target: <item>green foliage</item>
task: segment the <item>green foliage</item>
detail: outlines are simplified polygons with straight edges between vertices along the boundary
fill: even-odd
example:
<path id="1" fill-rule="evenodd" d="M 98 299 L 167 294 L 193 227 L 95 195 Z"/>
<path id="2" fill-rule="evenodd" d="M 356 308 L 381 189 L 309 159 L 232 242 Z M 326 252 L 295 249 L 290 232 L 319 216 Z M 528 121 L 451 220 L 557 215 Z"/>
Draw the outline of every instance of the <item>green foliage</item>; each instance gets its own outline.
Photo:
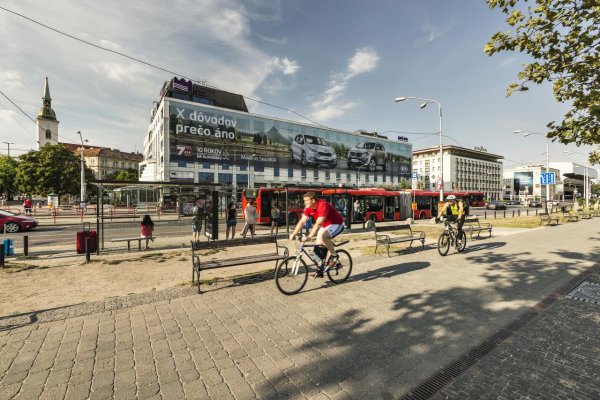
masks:
<path id="1" fill-rule="evenodd" d="M 510 84 L 507 92 L 509 96 L 515 91 L 528 91 L 530 84 L 552 83 L 556 101 L 570 104 L 570 108 L 560 122 L 548 122 L 548 137 L 565 144 L 574 143 L 578 145 L 600 145 L 600 81 L 599 77 L 600 65 L 600 6 L 597 0 L 486 0 L 491 9 L 498 9 L 507 16 L 506 21 L 512 30 L 494 34 L 483 50 L 490 56 L 503 51 L 516 51 L 528 54 L 534 61 L 526 65 L 518 75 L 519 81 Z M 590 163 L 600 163 L 600 148 L 590 153 Z"/>
<path id="2" fill-rule="evenodd" d="M 54 193 L 61 195 L 66 194 L 76 195 L 80 193 L 80 158 L 65 147 L 61 145 L 46 145 L 42 149 L 24 154 L 20 156 L 20 161 L 17 168 L 15 182 L 19 190 L 28 194 L 43 195 Z M 95 178 L 93 172 L 89 168 L 85 167 L 85 176 L 86 182 Z"/>
<path id="3" fill-rule="evenodd" d="M 135 169 L 124 169 L 126 170 L 122 170 L 115 172 L 111 173 L 108 178 L 108 180 L 129 181 L 136 182 L 139 180 L 138 177 L 138 171 Z"/>
<path id="4" fill-rule="evenodd" d="M 18 163 L 14 158 L 6 156 L 0 156 L 0 194 L 9 194 L 17 192 L 17 187 L 15 183 L 16 176 L 16 172 Z"/>
<path id="5" fill-rule="evenodd" d="M 592 184 L 591 187 L 591 193 L 593 196 L 600 197 L 600 184 Z"/>

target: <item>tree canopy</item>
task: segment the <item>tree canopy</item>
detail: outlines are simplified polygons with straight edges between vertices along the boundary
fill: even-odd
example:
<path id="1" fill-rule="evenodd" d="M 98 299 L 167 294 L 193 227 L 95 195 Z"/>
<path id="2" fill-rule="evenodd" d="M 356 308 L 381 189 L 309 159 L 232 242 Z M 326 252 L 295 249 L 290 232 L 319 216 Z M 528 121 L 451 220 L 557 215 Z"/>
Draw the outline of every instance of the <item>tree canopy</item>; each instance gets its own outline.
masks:
<path id="1" fill-rule="evenodd" d="M 39 195 L 46 195 L 51 193 L 76 195 L 80 193 L 80 159 L 68 149 L 62 145 L 45 145 L 40 150 L 31 152 L 21 155 L 16 171 L 16 184 L 20 191 L 30 194 Z M 92 170 L 85 166 L 85 178 L 86 182 L 95 178 L 94 177 Z"/>
<path id="2" fill-rule="evenodd" d="M 9 195 L 18 191 L 15 183 L 17 164 L 18 166 L 17 160 L 11 157 L 7 156 L 0 156 L 0 194 L 7 194 Z"/>
<path id="3" fill-rule="evenodd" d="M 136 182 L 139 180 L 138 177 L 138 171 L 135 169 L 125 169 L 127 170 L 123 170 L 112 173 L 108 178 L 109 180 L 128 181 Z"/>
<path id="4" fill-rule="evenodd" d="M 530 84 L 540 84 L 547 82 L 552 83 L 554 96 L 557 101 L 570 104 L 570 108 L 561 121 L 552 121 L 547 124 L 549 131 L 547 136 L 564 144 L 573 143 L 580 145 L 600 145 L 600 3 L 596 0 L 486 0 L 491 9 L 497 9 L 507 16 L 506 21 L 512 30 L 495 33 L 483 50 L 490 56 L 503 51 L 516 51 L 528 54 L 534 60 L 526 65 L 518 75 L 519 82 L 510 83 L 507 92 L 509 96 L 515 91 L 528 91 Z M 590 152 L 590 163 L 600 163 L 600 148 Z"/>

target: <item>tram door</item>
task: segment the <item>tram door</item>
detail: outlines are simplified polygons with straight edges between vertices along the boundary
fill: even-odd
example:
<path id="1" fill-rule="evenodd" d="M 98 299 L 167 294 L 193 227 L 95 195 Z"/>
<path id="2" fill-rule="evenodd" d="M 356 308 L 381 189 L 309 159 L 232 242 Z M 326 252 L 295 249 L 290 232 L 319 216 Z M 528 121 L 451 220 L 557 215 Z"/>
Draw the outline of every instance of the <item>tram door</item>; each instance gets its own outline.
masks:
<path id="1" fill-rule="evenodd" d="M 395 213 L 398 208 L 398 200 L 396 196 L 388 196 L 384 197 L 384 214 L 383 216 L 384 220 L 395 220 Z"/>

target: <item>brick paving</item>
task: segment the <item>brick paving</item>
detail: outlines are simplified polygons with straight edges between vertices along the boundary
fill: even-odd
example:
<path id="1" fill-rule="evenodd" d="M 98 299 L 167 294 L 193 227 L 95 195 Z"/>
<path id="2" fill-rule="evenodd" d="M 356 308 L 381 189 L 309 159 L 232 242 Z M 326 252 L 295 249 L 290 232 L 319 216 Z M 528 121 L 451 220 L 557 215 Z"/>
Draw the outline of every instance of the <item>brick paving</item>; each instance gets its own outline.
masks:
<path id="1" fill-rule="evenodd" d="M 583 271 L 597 263 L 598 247 L 595 219 L 511 236 L 470 242 L 466 252 L 441 258 L 435 249 L 417 251 L 390 258 L 378 255 L 356 264 L 351 280 L 337 287 L 322 280 L 311 281 L 300 295 L 286 297 L 278 293 L 272 281 L 222 288 L 199 295 L 186 295 L 184 288 L 130 301 L 113 299 L 122 306 L 81 305 L 41 314 L 37 321 L 25 316 L 0 320 L 0 399 L 79 399 L 156 399 L 203 398 L 222 399 L 289 398 L 333 399 L 398 398 Z M 440 398 L 476 398 L 482 395 L 492 398 L 536 398 L 531 385 L 540 393 L 563 389 L 563 398 L 589 398 L 599 390 L 589 382 L 598 369 L 598 340 L 598 306 L 562 299 L 445 389 Z M 556 372 L 523 375 L 529 364 Z M 505 359 L 500 370 L 492 359 L 500 353 Z M 552 338 L 565 336 L 568 340 L 553 342 Z M 501 379 L 483 379 L 501 373 Z M 480 383 L 468 378 L 482 376 Z"/>

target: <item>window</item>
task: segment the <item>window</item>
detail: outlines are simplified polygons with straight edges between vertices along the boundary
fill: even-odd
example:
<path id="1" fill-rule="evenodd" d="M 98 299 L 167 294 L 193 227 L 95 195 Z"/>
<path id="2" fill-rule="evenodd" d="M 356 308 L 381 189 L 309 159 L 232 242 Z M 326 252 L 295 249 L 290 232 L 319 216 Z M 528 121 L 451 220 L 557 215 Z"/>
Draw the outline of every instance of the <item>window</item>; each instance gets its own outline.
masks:
<path id="1" fill-rule="evenodd" d="M 231 185 L 233 182 L 233 174 L 229 173 L 219 173 L 218 180 L 218 182 L 223 184 L 227 184 Z"/>
<path id="2" fill-rule="evenodd" d="M 331 171 L 327 170 L 325 172 L 325 178 L 326 180 L 330 180 L 330 172 Z"/>
<path id="3" fill-rule="evenodd" d="M 288 178 L 293 178 L 294 174 L 294 170 L 292 165 L 289 165 L 288 168 Z"/>
<path id="4" fill-rule="evenodd" d="M 248 176 L 245 174 L 238 174 L 237 176 L 236 174 L 237 185 L 244 184 L 242 185 L 247 185 L 248 181 Z"/>
<path id="5" fill-rule="evenodd" d="M 201 171 L 198 175 L 198 179 L 199 183 L 213 183 L 214 181 L 214 173 L 202 172 Z"/>
<path id="6" fill-rule="evenodd" d="M 258 164 L 253 166 L 255 172 L 264 172 L 264 164 Z"/>
<path id="7" fill-rule="evenodd" d="M 279 177 L 280 175 L 280 168 L 278 164 L 275 164 L 274 167 L 274 175 L 275 177 Z"/>
<path id="8" fill-rule="evenodd" d="M 51 131 L 48 129 L 46 129 L 45 133 L 46 139 L 51 139 Z"/>
<path id="9" fill-rule="evenodd" d="M 314 179 L 318 179 L 319 175 L 318 172 L 319 171 L 315 169 L 314 171 L 313 169 L 313 177 Z"/>
<path id="10" fill-rule="evenodd" d="M 247 164 L 243 164 L 239 166 L 239 170 L 242 171 L 247 171 Z"/>
<path id="11" fill-rule="evenodd" d="M 225 163 L 223 164 L 221 164 L 221 169 L 224 170 L 229 170 L 230 165 Z"/>
<path id="12" fill-rule="evenodd" d="M 178 167 L 186 167 L 186 164 L 188 164 L 184 161 L 178 161 L 177 164 Z"/>
<path id="13" fill-rule="evenodd" d="M 306 178 L 307 174 L 306 172 L 306 168 L 302 168 L 301 171 L 301 178 Z"/>
<path id="14" fill-rule="evenodd" d="M 209 163 L 202 163 L 202 167 L 207 169 L 211 167 L 211 164 Z"/>

